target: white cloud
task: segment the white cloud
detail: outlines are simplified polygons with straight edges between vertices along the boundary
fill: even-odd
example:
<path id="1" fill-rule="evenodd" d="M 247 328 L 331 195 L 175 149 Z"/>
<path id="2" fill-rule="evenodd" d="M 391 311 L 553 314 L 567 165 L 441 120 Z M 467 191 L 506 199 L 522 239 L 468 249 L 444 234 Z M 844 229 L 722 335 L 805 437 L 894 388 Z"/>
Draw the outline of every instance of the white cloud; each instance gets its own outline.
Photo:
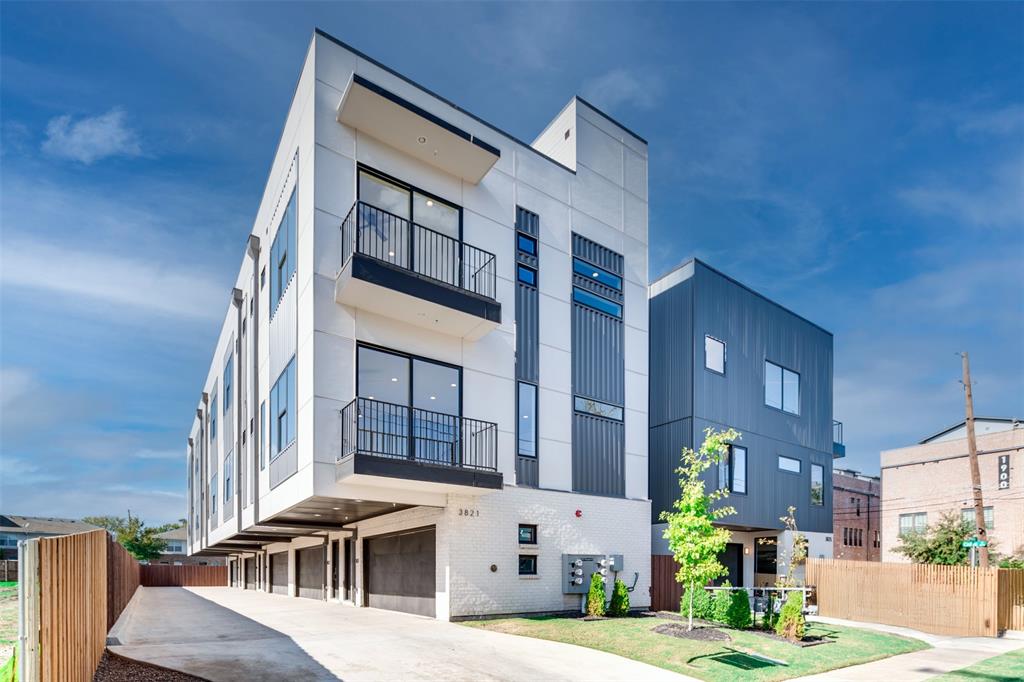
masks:
<path id="1" fill-rule="evenodd" d="M 63 115 L 49 120 L 46 131 L 46 139 L 42 145 L 43 152 L 55 157 L 73 160 L 89 165 L 104 158 L 115 156 L 135 157 L 141 155 L 142 151 L 136 132 L 126 126 L 124 113 L 121 109 L 115 108 L 106 113 L 92 117 L 88 117 L 73 121 L 71 115 Z"/>
<path id="2" fill-rule="evenodd" d="M 137 459 L 152 460 L 172 460 L 184 458 L 183 450 L 177 449 L 154 450 L 154 449 L 145 448 L 137 451 L 134 455 Z"/>
<path id="3" fill-rule="evenodd" d="M 210 306 L 212 301 L 226 301 L 225 289 L 215 278 L 182 262 L 163 264 L 139 257 L 111 254 L 64 247 L 29 238 L 18 238 L 4 242 L 3 266 L 0 281 L 4 285 L 30 288 L 107 304 L 113 307 L 109 311 L 121 316 L 118 306 L 146 310 L 154 313 L 194 319 L 214 319 L 223 312 L 223 307 Z"/>
<path id="4" fill-rule="evenodd" d="M 1009 135 L 1024 127 L 1024 104 L 1014 104 L 1002 108 L 965 113 L 960 119 L 957 129 L 960 134 L 980 133 L 998 135 Z"/>
<path id="5" fill-rule="evenodd" d="M 1024 157 L 1018 157 L 991 169 L 987 177 L 973 178 L 969 181 L 940 179 L 898 191 L 897 196 L 905 203 L 922 213 L 949 218 L 972 227 L 985 228 L 1020 227 L 1024 222 Z"/>
<path id="6" fill-rule="evenodd" d="M 621 68 L 616 68 L 599 76 L 586 81 L 581 90 L 582 96 L 596 105 L 609 110 L 615 110 L 626 103 L 637 109 L 651 109 L 658 103 L 664 90 L 661 78 L 656 74 L 649 72 L 642 72 Z"/>

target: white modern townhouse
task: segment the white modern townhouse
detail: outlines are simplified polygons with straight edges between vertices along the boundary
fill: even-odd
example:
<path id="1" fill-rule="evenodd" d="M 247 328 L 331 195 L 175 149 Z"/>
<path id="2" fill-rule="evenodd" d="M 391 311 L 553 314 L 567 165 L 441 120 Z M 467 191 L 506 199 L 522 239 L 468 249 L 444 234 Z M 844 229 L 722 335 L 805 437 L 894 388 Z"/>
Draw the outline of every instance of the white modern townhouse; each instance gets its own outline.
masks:
<path id="1" fill-rule="evenodd" d="M 579 98 L 573 98 L 530 145 L 320 31 L 314 32 L 232 292 L 224 292 L 227 311 L 188 439 L 188 553 L 226 556 L 236 587 L 423 614 L 443 619 L 578 609 L 593 572 L 625 581 L 637 608 L 650 604 L 651 506 L 648 494 L 647 142 Z"/>

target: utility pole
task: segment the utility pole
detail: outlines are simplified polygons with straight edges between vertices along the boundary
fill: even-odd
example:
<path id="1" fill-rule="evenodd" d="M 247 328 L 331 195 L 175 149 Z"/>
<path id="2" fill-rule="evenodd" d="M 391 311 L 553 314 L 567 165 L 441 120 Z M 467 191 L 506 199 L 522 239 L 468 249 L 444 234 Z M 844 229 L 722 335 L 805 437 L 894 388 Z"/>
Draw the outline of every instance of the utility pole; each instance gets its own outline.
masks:
<path id="1" fill-rule="evenodd" d="M 980 553 L 980 566 L 987 568 L 989 564 L 989 549 L 987 544 L 987 531 L 985 527 L 981 480 L 976 446 L 972 388 L 971 384 L 968 352 L 961 352 L 962 363 L 963 383 L 965 393 L 966 427 L 975 514 L 976 539 L 986 542 L 986 545 L 979 547 Z"/>

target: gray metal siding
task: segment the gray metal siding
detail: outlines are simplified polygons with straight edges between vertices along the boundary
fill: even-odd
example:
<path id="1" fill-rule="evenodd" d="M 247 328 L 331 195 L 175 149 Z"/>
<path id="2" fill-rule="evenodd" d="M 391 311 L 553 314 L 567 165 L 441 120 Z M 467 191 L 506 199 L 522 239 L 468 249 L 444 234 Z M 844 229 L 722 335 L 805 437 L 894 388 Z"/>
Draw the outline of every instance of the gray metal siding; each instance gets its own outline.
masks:
<path id="1" fill-rule="evenodd" d="M 575 412 L 573 419 L 573 444 L 572 453 L 573 475 L 573 491 L 621 497 L 625 495 L 624 472 L 625 459 L 624 446 L 624 423 Z"/>
<path id="2" fill-rule="evenodd" d="M 622 321 L 577 304 L 572 305 L 572 381 L 575 394 L 622 406 L 624 401 L 624 328 Z"/>
<path id="3" fill-rule="evenodd" d="M 574 233 L 572 237 L 573 241 L 573 254 L 617 275 L 622 276 L 624 263 L 623 256 L 599 244 Z"/>
<path id="4" fill-rule="evenodd" d="M 693 321 L 694 366 L 693 381 L 694 416 L 720 423 L 727 423 L 735 428 L 825 452 L 832 452 L 832 400 L 833 340 L 830 334 L 699 263 L 695 271 Z M 766 359 L 800 373 L 800 416 L 792 415 L 764 405 L 764 363 Z M 703 344 L 706 333 L 727 343 L 726 373 L 724 377 L 704 369 Z M 660 373 L 653 365 L 652 376 Z"/>
<path id="5" fill-rule="evenodd" d="M 649 494 L 651 499 L 652 523 L 659 523 L 660 512 L 672 509 L 672 504 L 679 496 L 680 490 L 675 470 L 681 463 L 681 452 L 683 447 L 692 447 L 692 419 L 681 419 L 650 428 L 649 437 Z"/>
<path id="6" fill-rule="evenodd" d="M 692 279 L 688 279 L 650 299 L 649 340 L 649 418 L 652 428 L 676 420 L 692 417 L 693 413 L 692 379 L 694 358 L 694 343 L 692 307 L 693 285 Z"/>
<path id="7" fill-rule="evenodd" d="M 516 462 L 516 483 L 523 486 L 538 487 L 539 483 L 539 469 L 537 457 L 525 457 L 517 455 Z"/>
<path id="8" fill-rule="evenodd" d="M 537 289 L 517 282 L 516 287 L 516 379 L 537 384 L 539 378 L 539 297 Z"/>

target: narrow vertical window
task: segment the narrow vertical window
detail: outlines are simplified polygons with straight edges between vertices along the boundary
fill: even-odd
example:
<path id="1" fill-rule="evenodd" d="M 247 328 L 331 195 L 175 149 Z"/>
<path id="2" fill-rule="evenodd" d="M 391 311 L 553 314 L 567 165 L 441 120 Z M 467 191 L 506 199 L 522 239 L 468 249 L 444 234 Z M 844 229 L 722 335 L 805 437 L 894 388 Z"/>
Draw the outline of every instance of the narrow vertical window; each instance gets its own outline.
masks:
<path id="1" fill-rule="evenodd" d="M 726 451 L 719 460 L 719 488 L 735 493 L 743 494 L 747 493 L 746 484 L 746 478 L 747 448 L 729 444 Z"/>
<path id="2" fill-rule="evenodd" d="M 266 401 L 262 401 L 260 408 L 260 443 L 259 447 L 260 465 L 261 470 L 265 469 L 266 436 L 266 426 L 267 418 Z"/>
<path id="3" fill-rule="evenodd" d="M 824 470 L 823 466 L 816 464 L 811 464 L 811 479 L 810 498 L 811 504 L 820 506 L 824 504 Z"/>
<path id="4" fill-rule="evenodd" d="M 518 393 L 518 455 L 526 457 L 537 457 L 537 388 L 532 384 L 520 382 Z"/>

